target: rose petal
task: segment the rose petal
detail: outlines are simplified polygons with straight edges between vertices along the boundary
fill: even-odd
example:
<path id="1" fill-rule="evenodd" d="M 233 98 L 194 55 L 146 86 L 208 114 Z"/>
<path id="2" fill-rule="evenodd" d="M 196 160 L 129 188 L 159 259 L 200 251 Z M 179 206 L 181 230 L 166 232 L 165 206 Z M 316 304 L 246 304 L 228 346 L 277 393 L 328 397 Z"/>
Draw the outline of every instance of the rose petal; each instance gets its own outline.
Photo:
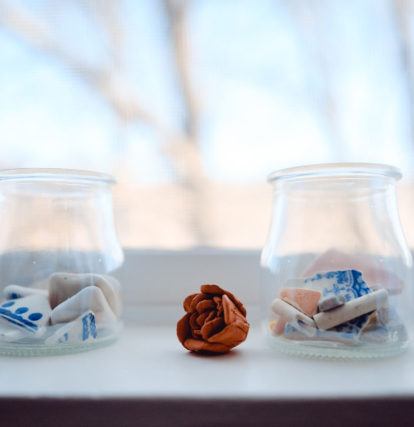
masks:
<path id="1" fill-rule="evenodd" d="M 216 343 L 210 343 L 205 341 L 188 338 L 185 342 L 183 346 L 189 350 L 197 352 L 225 353 L 227 352 L 231 349 L 230 348 L 222 344 Z"/>
<path id="2" fill-rule="evenodd" d="M 208 296 L 203 294 L 204 293 L 198 293 L 192 300 L 190 306 L 190 311 L 192 312 L 196 311 L 196 307 L 199 302 L 209 299 L 209 297 Z"/>
<path id="3" fill-rule="evenodd" d="M 206 323 L 212 320 L 216 317 L 217 317 L 215 312 L 213 311 L 211 311 L 205 320 L 204 323 Z"/>
<path id="4" fill-rule="evenodd" d="M 176 332 L 177 330 L 177 336 L 180 342 L 184 345 L 184 341 L 191 335 L 191 331 L 189 323 L 190 314 L 186 314 L 185 316 L 180 319 L 177 323 L 177 327 Z"/>
<path id="5" fill-rule="evenodd" d="M 201 331 L 199 329 L 197 330 L 192 330 L 191 333 L 192 337 L 196 339 L 202 339 Z"/>
<path id="6" fill-rule="evenodd" d="M 183 306 L 185 311 L 188 313 L 190 312 L 190 306 L 193 299 L 195 297 L 200 294 L 197 293 L 196 294 L 192 294 L 188 296 L 184 299 Z"/>
<path id="7" fill-rule="evenodd" d="M 226 346 L 231 348 L 238 345 L 246 339 L 248 333 L 249 327 L 247 323 L 242 323 L 237 320 L 234 324 L 228 325 L 222 330 L 216 334 L 208 338 L 208 342 L 224 344 Z"/>
<path id="8" fill-rule="evenodd" d="M 199 329 L 199 324 L 198 326 L 197 320 L 198 314 L 195 312 L 190 314 L 189 323 L 191 329 Z"/>
<path id="9" fill-rule="evenodd" d="M 202 338 L 206 340 L 211 336 L 217 333 L 224 325 L 223 319 L 221 318 L 217 318 L 205 323 L 201 329 Z"/>
<path id="10" fill-rule="evenodd" d="M 201 292 L 205 294 L 219 295 L 220 296 L 224 294 L 225 292 L 222 288 L 215 284 L 205 284 L 200 287 Z"/>
<path id="11" fill-rule="evenodd" d="M 241 314 L 234 304 L 227 295 L 223 295 L 222 301 L 223 303 L 224 320 L 227 325 L 232 323 L 239 319 L 243 322 L 247 321 L 246 320 L 245 317 Z"/>
<path id="12" fill-rule="evenodd" d="M 226 295 L 231 299 L 243 316 L 246 316 L 246 311 L 243 305 L 232 293 L 221 288 L 218 285 L 214 284 L 205 284 L 200 287 L 201 292 L 205 294 L 214 295 Z"/>
<path id="13" fill-rule="evenodd" d="M 207 318 L 210 314 L 210 312 L 204 312 L 198 316 L 196 320 L 199 326 L 202 326 L 205 322 Z"/>
<path id="14" fill-rule="evenodd" d="M 211 300 L 203 300 L 196 305 L 196 309 L 198 313 L 202 313 L 208 310 L 210 310 L 216 308 L 216 307 L 213 301 Z"/>

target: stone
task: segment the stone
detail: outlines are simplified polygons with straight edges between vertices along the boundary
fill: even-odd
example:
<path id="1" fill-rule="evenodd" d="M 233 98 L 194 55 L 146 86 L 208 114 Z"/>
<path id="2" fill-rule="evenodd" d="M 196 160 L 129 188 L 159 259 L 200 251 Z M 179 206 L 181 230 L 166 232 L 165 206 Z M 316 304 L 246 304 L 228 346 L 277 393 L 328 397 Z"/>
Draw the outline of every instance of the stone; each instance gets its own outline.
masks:
<path id="1" fill-rule="evenodd" d="M 307 335 L 313 335 L 315 328 L 315 324 L 314 320 L 284 301 L 278 298 L 276 298 L 272 303 L 271 307 L 274 314 L 281 317 L 284 321 L 292 323 L 298 330 L 302 331 Z"/>
<path id="2" fill-rule="evenodd" d="M 48 324 L 51 313 L 51 308 L 48 301 L 48 298 L 42 295 L 30 295 L 30 296 L 4 301 L 0 306 L 0 320 L 21 330 L 29 332 L 38 336 L 44 333 L 44 327 Z"/>
<path id="3" fill-rule="evenodd" d="M 98 335 L 97 327 L 95 317 L 93 311 L 88 310 L 76 319 L 68 323 L 58 324 L 55 326 L 60 326 L 52 335 L 45 340 L 45 345 L 66 344 L 80 344 L 94 341 Z"/>
<path id="4" fill-rule="evenodd" d="M 402 342 L 408 340 L 408 332 L 394 308 L 387 306 L 382 307 L 369 315 L 367 321 L 361 330 L 361 341 L 368 342 Z"/>
<path id="5" fill-rule="evenodd" d="M 315 315 L 313 319 L 319 329 L 327 330 L 357 318 L 365 314 L 369 313 L 387 305 L 388 305 L 388 293 L 384 290 L 378 290 L 354 299 L 346 303 L 342 306 L 325 312 L 321 312 Z"/>
<path id="6" fill-rule="evenodd" d="M 29 334 L 32 335 L 31 331 L 30 333 L 22 329 L 19 329 L 14 326 L 10 323 L 8 324 L 1 322 L 0 327 L 0 341 L 3 342 L 15 342 L 21 340 L 19 339 L 27 338 Z"/>
<path id="7" fill-rule="evenodd" d="M 363 278 L 361 272 L 354 270 L 342 270 L 340 271 L 331 271 L 317 274 L 304 280 L 305 287 L 321 291 L 324 298 L 330 296 L 339 296 L 345 299 L 346 302 L 351 301 L 353 299 L 358 298 L 373 291 L 368 287 Z"/>
<path id="8" fill-rule="evenodd" d="M 87 273 L 83 273 L 79 274 L 75 273 L 53 273 L 49 279 L 49 298 L 50 304 L 53 309 L 66 300 L 76 294 L 84 288 L 92 286 L 99 288 L 103 293 L 114 314 L 118 317 L 121 313 L 120 283 L 112 276 Z"/>
<path id="9" fill-rule="evenodd" d="M 319 302 L 318 306 L 318 310 L 321 312 L 329 311 L 330 310 L 341 306 L 345 304 L 345 300 L 344 296 L 340 295 L 329 295 L 329 296 L 322 298 Z"/>
<path id="10" fill-rule="evenodd" d="M 404 282 L 393 270 L 393 265 L 390 265 L 390 268 L 384 268 L 387 266 L 386 259 L 381 258 L 362 254 L 354 255 L 350 255 L 334 249 L 330 249 L 318 257 L 307 267 L 303 273 L 304 277 L 312 276 L 319 272 L 325 271 L 346 270 L 354 269 L 360 271 L 369 287 L 375 289 L 385 289 L 392 295 L 401 293 L 404 288 Z"/>
<path id="11" fill-rule="evenodd" d="M 318 303 L 321 296 L 321 292 L 309 289 L 301 288 L 282 288 L 278 296 L 284 301 L 288 303 L 304 313 L 310 317 L 317 313 Z"/>
<path id="12" fill-rule="evenodd" d="M 7 285 L 3 290 L 4 297 L 8 300 L 20 298 L 33 295 L 41 295 L 45 297 L 49 296 L 48 295 L 48 291 L 45 289 L 41 289 L 35 288 L 16 285 Z"/>
<path id="13" fill-rule="evenodd" d="M 89 310 L 94 312 L 97 321 L 103 324 L 107 324 L 116 322 L 116 317 L 108 303 L 101 289 L 95 286 L 88 286 L 64 301 L 53 309 L 51 313 L 51 323 L 53 324 L 72 321 L 76 319 L 84 313 Z"/>
<path id="14" fill-rule="evenodd" d="M 283 332 L 284 337 L 291 340 L 306 341 L 312 340 L 313 341 L 326 341 L 339 343 L 349 345 L 354 345 L 358 344 L 358 334 L 351 332 L 344 332 L 328 331 L 316 329 L 314 336 L 307 336 L 297 329 L 296 329 L 294 325 L 287 323 Z"/>
<path id="15" fill-rule="evenodd" d="M 272 335 L 277 336 L 283 334 L 286 323 L 286 320 L 281 317 L 282 316 L 275 315 L 276 318 L 269 321 L 269 329 Z"/>

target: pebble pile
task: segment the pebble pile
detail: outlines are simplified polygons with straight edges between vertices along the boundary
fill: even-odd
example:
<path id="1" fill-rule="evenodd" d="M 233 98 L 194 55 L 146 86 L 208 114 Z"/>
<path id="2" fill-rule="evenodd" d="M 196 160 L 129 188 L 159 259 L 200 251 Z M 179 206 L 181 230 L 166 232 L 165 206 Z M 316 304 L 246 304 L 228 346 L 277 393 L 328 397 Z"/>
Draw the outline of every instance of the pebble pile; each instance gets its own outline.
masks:
<path id="1" fill-rule="evenodd" d="M 350 345 L 360 345 L 364 343 L 380 343 L 401 341 L 407 339 L 407 332 L 395 311 L 389 304 L 389 292 L 385 289 L 371 289 L 364 280 L 360 271 L 354 270 L 344 270 L 319 273 L 304 279 L 295 279 L 288 282 L 288 286 L 295 285 L 295 287 L 286 287 L 281 289 L 278 296 L 271 304 L 272 318 L 269 323 L 270 334 L 292 340 L 305 341 L 325 341 Z"/>
<path id="2" fill-rule="evenodd" d="M 97 339 L 102 335 L 107 335 L 113 333 L 118 325 L 118 318 L 121 312 L 120 283 L 112 276 L 93 274 L 54 273 L 44 282 L 32 287 L 10 285 L 3 289 L 4 300 L 0 304 L 0 342 L 51 345 L 88 343 Z"/>

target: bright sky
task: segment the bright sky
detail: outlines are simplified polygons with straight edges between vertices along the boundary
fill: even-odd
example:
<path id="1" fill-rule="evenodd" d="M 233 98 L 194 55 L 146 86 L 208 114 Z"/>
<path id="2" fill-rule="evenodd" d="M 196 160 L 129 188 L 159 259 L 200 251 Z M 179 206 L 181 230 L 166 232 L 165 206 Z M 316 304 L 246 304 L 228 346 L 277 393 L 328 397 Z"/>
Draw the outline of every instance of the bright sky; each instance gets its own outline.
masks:
<path id="1" fill-rule="evenodd" d="M 193 73 L 202 108 L 201 144 L 207 170 L 211 177 L 228 181 L 263 181 L 268 173 L 274 169 L 301 164 L 331 161 L 374 161 L 398 165 L 408 175 L 414 172 L 413 142 L 410 141 L 406 94 L 389 2 L 382 0 L 323 1 L 315 22 L 305 12 L 301 25 L 293 12 L 296 1 L 253 0 L 221 1 L 195 0 L 191 13 L 191 36 Z M 99 96 L 57 60 L 36 51 L 7 31 L 0 28 L 0 166 L 5 167 L 72 167 L 112 171 L 119 162 L 126 161 L 135 179 L 146 182 L 156 182 L 171 178 L 171 171 L 152 132 L 139 123 L 122 130 L 115 115 Z M 122 57 L 128 78 L 139 95 L 141 104 L 174 126 L 180 121 L 180 100 L 176 90 L 165 20 L 159 2 L 144 0 L 137 2 L 128 0 L 123 10 L 124 47 Z M 106 41 L 94 19 L 78 2 L 54 2 L 42 1 L 15 1 L 31 10 L 51 25 L 57 39 L 84 61 L 94 65 L 108 62 Z M 335 135 L 330 131 L 324 110 L 324 94 L 329 87 L 335 102 Z"/>

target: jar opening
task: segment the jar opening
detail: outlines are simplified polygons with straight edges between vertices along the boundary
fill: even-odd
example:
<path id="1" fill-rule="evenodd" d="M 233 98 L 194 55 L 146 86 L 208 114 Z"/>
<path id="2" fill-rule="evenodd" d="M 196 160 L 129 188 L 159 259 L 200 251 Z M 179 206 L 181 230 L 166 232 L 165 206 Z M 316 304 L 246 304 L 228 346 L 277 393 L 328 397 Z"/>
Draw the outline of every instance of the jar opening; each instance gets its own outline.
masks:
<path id="1" fill-rule="evenodd" d="M 268 182 L 272 183 L 276 181 L 287 180 L 299 180 L 311 178 L 365 178 L 384 177 L 399 180 L 402 176 L 402 175 L 399 169 L 391 165 L 370 163 L 327 163 L 323 164 L 307 165 L 282 169 L 271 173 L 268 177 Z"/>
<path id="2" fill-rule="evenodd" d="M 84 170 L 77 170 L 58 168 L 16 168 L 18 169 L 0 170 L 0 181 L 16 181 L 20 180 L 41 181 L 58 181 L 81 182 L 93 183 L 114 184 L 115 180 L 111 175 L 103 173 Z"/>

